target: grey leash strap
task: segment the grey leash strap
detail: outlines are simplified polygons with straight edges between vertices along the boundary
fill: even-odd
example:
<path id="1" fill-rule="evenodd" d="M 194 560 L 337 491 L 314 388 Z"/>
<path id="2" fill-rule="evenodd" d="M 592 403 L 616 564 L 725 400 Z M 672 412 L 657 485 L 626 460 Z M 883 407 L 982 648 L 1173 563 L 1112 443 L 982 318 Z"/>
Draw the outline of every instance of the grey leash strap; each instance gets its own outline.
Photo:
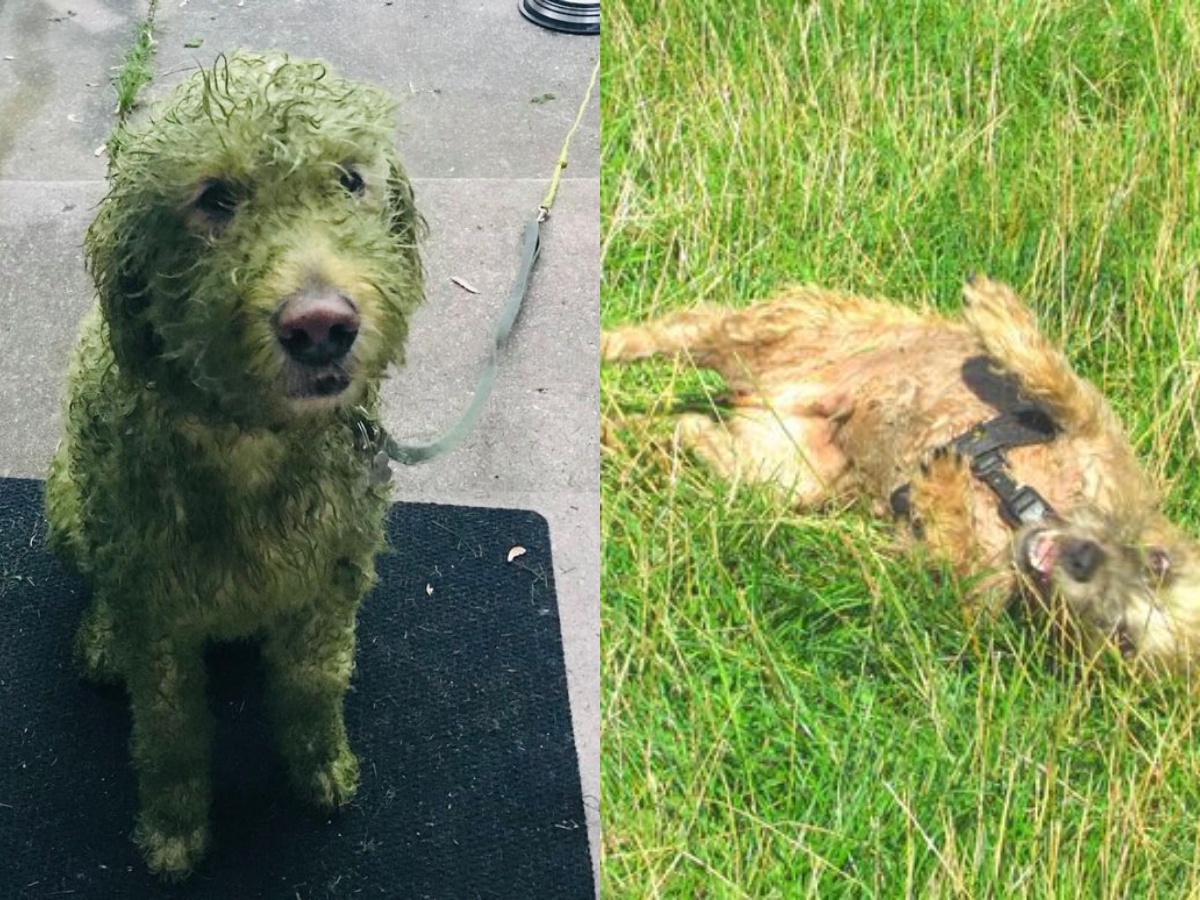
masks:
<path id="1" fill-rule="evenodd" d="M 473 399 L 458 421 L 440 437 L 428 444 L 416 445 L 399 444 L 389 435 L 383 434 L 383 449 L 376 453 L 372 462 L 372 479 L 386 482 L 388 475 L 387 457 L 402 464 L 411 465 L 437 457 L 456 448 L 476 423 L 489 396 L 496 377 L 499 350 L 509 336 L 521 308 L 531 274 L 540 250 L 540 224 L 548 219 L 556 196 L 562 172 L 567 166 L 569 145 L 582 120 L 597 82 L 601 61 L 597 58 L 586 90 L 577 111 L 576 116 L 565 137 L 547 190 L 534 220 L 526 224 L 521 261 L 512 290 L 494 328 L 492 343 L 483 369 L 478 378 Z M 364 432 L 382 433 L 376 425 L 371 428 L 361 425 Z M 372 447 L 371 434 L 364 434 L 365 443 Z"/>
<path id="2" fill-rule="evenodd" d="M 540 251 L 540 223 L 545 216 L 541 214 L 525 226 L 521 261 L 514 284 L 494 328 L 488 356 L 478 378 L 472 400 L 457 422 L 434 441 L 426 444 L 400 444 L 390 436 L 386 436 L 385 447 L 388 457 L 404 465 L 413 465 L 449 452 L 458 446 L 475 425 L 492 390 L 496 377 L 499 351 L 511 332 L 521 308 L 531 274 Z"/>

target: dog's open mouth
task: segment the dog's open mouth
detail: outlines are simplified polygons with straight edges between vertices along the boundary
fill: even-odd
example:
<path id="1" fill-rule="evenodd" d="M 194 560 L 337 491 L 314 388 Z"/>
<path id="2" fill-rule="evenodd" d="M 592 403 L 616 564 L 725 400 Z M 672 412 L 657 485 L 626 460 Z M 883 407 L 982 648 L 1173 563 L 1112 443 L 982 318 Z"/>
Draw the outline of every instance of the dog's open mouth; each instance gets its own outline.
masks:
<path id="1" fill-rule="evenodd" d="M 1021 566 L 1026 572 L 1035 576 L 1044 583 L 1048 583 L 1051 579 L 1060 554 L 1060 548 L 1057 534 L 1053 530 L 1043 528 L 1032 531 L 1024 537 L 1019 548 L 1018 559 Z"/>
<path id="2" fill-rule="evenodd" d="M 336 397 L 345 391 L 350 385 L 352 380 L 349 374 L 339 367 L 325 367 L 315 368 L 292 366 L 286 374 L 286 392 L 290 398 L 301 400 L 310 399 L 328 399 Z"/>

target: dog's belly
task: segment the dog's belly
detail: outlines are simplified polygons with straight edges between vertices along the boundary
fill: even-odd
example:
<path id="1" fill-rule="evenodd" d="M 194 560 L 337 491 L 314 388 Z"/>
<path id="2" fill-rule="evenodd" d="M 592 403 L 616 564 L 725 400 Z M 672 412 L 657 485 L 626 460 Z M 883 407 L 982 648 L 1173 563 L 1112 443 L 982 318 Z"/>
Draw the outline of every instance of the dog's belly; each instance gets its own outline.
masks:
<path id="1" fill-rule="evenodd" d="M 997 413 L 967 388 L 962 377 L 963 362 L 979 352 L 977 344 L 956 332 L 914 329 L 871 349 L 833 359 L 819 375 L 829 396 L 840 398 L 834 407 L 840 410 L 832 442 L 848 461 L 857 488 L 882 505 L 896 488 L 910 481 L 927 454 Z"/>

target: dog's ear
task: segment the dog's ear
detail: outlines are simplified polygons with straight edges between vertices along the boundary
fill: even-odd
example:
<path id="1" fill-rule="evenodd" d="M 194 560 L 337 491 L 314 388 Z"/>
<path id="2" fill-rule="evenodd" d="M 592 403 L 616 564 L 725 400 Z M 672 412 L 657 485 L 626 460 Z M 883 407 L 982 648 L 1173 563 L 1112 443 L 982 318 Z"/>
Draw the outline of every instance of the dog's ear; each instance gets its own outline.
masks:
<path id="1" fill-rule="evenodd" d="M 387 187 L 390 228 L 400 241 L 406 251 L 411 253 L 412 260 L 419 272 L 420 266 L 417 245 L 426 236 L 427 228 L 425 221 L 417 212 L 412 187 L 398 159 L 393 156 L 389 161 L 389 170 Z"/>
<path id="2" fill-rule="evenodd" d="M 141 380 L 153 380 L 157 372 L 157 360 L 161 351 L 161 342 L 146 317 L 150 287 L 144 275 L 139 271 L 136 257 L 125 238 L 125 232 L 131 223 L 120 221 L 117 210 L 121 203 L 110 195 L 102 201 L 97 217 L 88 230 L 85 240 L 87 267 L 94 280 L 104 319 L 108 323 L 109 341 L 118 365 L 126 373 Z"/>
<path id="3" fill-rule="evenodd" d="M 120 297 L 125 305 L 125 317 L 129 324 L 124 330 L 124 366 L 127 370 L 132 366 L 146 365 L 145 377 L 152 378 L 149 363 L 158 358 L 162 350 L 162 343 L 157 333 L 145 318 L 145 313 L 149 300 L 149 285 L 139 273 L 130 271 L 120 271 L 117 277 Z"/>

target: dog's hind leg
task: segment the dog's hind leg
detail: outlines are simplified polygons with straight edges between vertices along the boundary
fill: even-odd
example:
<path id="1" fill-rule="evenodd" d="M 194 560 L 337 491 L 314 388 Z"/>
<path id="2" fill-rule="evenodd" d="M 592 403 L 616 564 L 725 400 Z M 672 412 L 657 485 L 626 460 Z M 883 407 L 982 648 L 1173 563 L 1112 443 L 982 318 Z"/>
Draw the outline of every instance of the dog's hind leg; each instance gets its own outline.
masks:
<path id="1" fill-rule="evenodd" d="M 72 475 L 70 464 L 70 445 L 64 440 L 57 447 L 46 479 L 44 501 L 48 526 L 47 539 L 48 546 L 78 572 L 86 572 L 83 550 L 79 487 Z"/>
<path id="2" fill-rule="evenodd" d="M 677 355 L 685 353 L 702 353 L 721 338 L 724 324 L 731 314 L 730 310 L 706 307 L 674 313 L 639 325 L 625 326 L 603 332 L 601 336 L 600 357 L 603 362 L 621 362 L 638 360 L 660 355 Z"/>
<path id="3" fill-rule="evenodd" d="M 1045 407 L 1060 428 L 1081 437 L 1120 432 L 1121 428 L 1110 408 L 1098 390 L 1075 373 L 1065 355 L 1042 335 L 1032 315 L 1008 285 L 977 276 L 969 280 L 964 288 L 964 318 L 984 347 L 988 355 L 1020 381 L 1022 392 Z"/>
<path id="4" fill-rule="evenodd" d="M 116 658 L 111 609 L 101 596 L 95 596 L 84 615 L 76 635 L 74 647 L 75 656 L 86 677 L 101 684 L 116 684 L 122 679 Z"/>
<path id="5" fill-rule="evenodd" d="M 769 410 L 762 408 L 736 412 L 720 422 L 702 414 L 688 414 L 679 418 L 676 434 L 681 447 L 693 453 L 707 464 L 721 477 L 730 481 L 768 484 L 776 488 L 796 507 L 813 507 L 828 499 L 847 467 L 846 459 L 830 440 L 834 426 L 829 420 L 818 417 L 789 416 L 782 418 Z"/>

